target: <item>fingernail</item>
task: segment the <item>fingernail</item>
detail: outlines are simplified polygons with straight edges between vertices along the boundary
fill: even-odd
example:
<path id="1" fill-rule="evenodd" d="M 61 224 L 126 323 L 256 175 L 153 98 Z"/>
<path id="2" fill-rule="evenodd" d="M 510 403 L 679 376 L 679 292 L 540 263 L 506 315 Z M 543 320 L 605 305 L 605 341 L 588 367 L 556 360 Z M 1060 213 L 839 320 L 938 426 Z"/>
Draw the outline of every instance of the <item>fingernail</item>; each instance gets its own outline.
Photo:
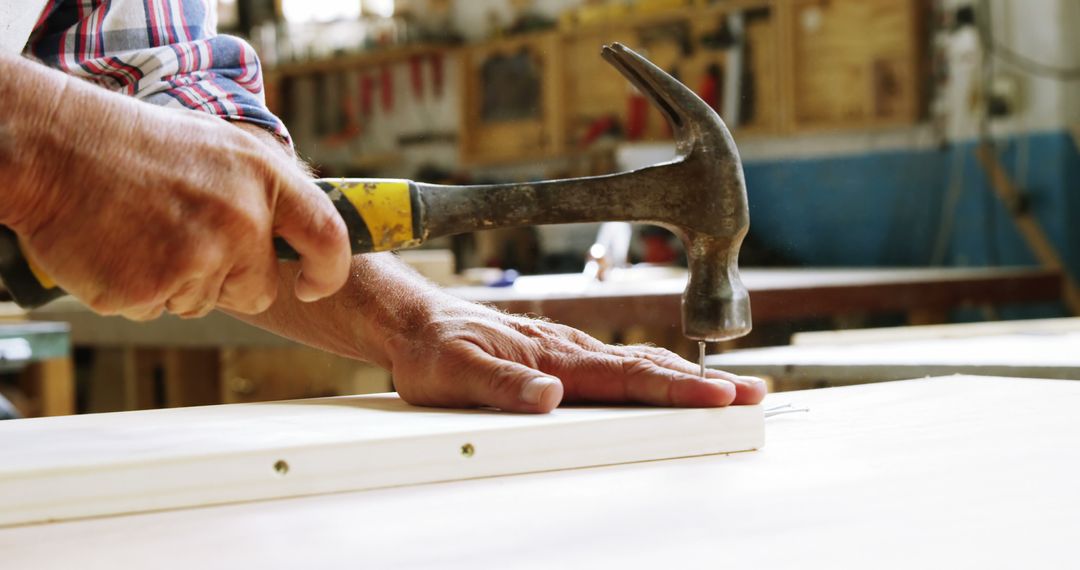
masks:
<path id="1" fill-rule="evenodd" d="M 768 385 L 765 380 L 761 378 L 749 376 L 740 376 L 740 379 L 748 383 L 764 387 Z"/>
<path id="2" fill-rule="evenodd" d="M 258 298 L 255 304 L 256 313 L 260 313 L 264 312 L 270 308 L 273 304 L 275 300 L 275 296 L 270 294 L 266 294 Z"/>
<path id="3" fill-rule="evenodd" d="M 302 277 L 296 281 L 295 294 L 299 300 L 306 303 L 310 303 L 319 300 L 321 297 L 312 291 L 312 287 L 305 282 Z"/>
<path id="4" fill-rule="evenodd" d="M 548 377 L 536 377 L 525 382 L 521 388 L 520 397 L 521 401 L 528 404 L 533 405 L 539 404 L 546 389 L 559 384 L 558 380 Z"/>

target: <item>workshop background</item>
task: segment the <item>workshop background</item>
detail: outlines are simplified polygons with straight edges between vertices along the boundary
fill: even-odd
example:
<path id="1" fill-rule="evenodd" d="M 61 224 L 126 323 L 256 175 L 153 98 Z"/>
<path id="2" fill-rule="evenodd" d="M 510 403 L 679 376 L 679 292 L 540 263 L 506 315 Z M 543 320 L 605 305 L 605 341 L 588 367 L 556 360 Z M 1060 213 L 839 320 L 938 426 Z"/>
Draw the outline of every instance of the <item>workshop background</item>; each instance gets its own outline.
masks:
<path id="1" fill-rule="evenodd" d="M 324 177 L 393 177 L 452 184 L 525 181 L 602 174 L 646 166 L 672 158 L 671 131 L 656 110 L 598 55 L 602 44 L 619 41 L 638 51 L 694 89 L 731 127 L 744 163 L 752 223 L 740 260 L 755 309 L 755 330 L 748 338 L 709 348 L 716 353 L 786 344 L 805 332 L 1075 316 L 1080 307 L 1073 279 L 1080 274 L 1080 5 L 1072 0 L 978 1 L 942 0 L 219 0 L 219 31 L 246 37 L 262 59 L 268 105 L 285 120 L 300 154 Z M 69 298 L 30 313 L 6 307 L 0 391 L 26 416 L 309 397 L 391 390 L 390 374 L 375 367 L 304 348 L 216 314 L 196 322 L 166 317 L 147 325 L 96 316 Z M 442 239 L 401 255 L 426 276 L 470 298 L 567 321 L 611 343 L 653 342 L 696 359 L 696 346 L 681 337 L 677 300 L 686 257 L 673 235 L 653 226 L 580 224 L 482 232 Z M 955 273 L 956 268 L 993 268 L 975 273 Z"/>

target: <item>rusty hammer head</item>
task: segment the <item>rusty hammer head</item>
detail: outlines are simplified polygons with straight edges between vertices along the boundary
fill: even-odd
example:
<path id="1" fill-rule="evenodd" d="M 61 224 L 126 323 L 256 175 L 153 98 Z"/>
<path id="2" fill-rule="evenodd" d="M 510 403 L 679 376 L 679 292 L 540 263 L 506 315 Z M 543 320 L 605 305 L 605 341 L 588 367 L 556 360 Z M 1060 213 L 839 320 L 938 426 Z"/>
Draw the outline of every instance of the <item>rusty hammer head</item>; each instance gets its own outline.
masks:
<path id="1" fill-rule="evenodd" d="M 682 299 L 684 333 L 688 338 L 706 341 L 720 341 L 744 336 L 751 330 L 751 314 L 748 294 L 740 279 L 737 262 L 741 245 L 749 227 L 747 195 L 740 157 L 730 132 L 716 112 L 683 84 L 641 56 L 619 43 L 603 47 L 602 55 L 647 97 L 665 116 L 674 134 L 677 157 L 673 162 L 648 169 L 644 181 L 655 186 L 640 193 L 641 199 L 650 201 L 653 221 L 673 231 L 684 243 L 688 257 L 690 277 Z"/>

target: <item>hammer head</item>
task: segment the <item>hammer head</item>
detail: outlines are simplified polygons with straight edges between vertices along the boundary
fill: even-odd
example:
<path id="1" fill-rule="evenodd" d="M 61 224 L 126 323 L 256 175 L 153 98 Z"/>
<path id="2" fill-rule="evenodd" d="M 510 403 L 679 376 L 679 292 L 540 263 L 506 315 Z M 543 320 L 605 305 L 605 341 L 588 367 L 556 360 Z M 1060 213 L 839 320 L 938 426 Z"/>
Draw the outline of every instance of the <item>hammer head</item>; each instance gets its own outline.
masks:
<path id="1" fill-rule="evenodd" d="M 690 277 L 682 299 L 683 332 L 688 338 L 705 341 L 722 341 L 746 335 L 751 330 L 751 314 L 748 294 L 739 276 L 738 257 L 742 242 L 749 228 L 749 218 L 745 182 L 739 154 L 729 130 L 715 111 L 683 84 L 638 54 L 619 43 L 603 47 L 602 55 L 647 97 L 663 114 L 671 126 L 675 138 L 677 160 L 653 169 L 663 176 L 654 183 L 662 185 L 663 194 L 655 199 L 657 211 L 654 222 L 671 230 L 682 240 L 687 251 Z"/>

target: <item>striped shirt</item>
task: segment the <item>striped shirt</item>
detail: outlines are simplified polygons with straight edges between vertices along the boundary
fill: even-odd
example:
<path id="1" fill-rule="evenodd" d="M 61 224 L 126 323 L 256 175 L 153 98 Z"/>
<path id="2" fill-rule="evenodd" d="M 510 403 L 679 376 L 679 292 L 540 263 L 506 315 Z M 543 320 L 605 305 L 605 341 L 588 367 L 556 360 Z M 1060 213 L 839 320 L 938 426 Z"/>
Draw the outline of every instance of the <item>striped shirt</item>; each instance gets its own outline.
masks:
<path id="1" fill-rule="evenodd" d="M 216 0 L 48 0 L 23 53 L 47 65 L 107 88 L 153 104 L 199 110 L 233 121 L 252 123 L 268 129 L 288 141 L 288 134 L 283 124 L 266 108 L 259 60 L 254 50 L 242 39 L 216 34 Z"/>

